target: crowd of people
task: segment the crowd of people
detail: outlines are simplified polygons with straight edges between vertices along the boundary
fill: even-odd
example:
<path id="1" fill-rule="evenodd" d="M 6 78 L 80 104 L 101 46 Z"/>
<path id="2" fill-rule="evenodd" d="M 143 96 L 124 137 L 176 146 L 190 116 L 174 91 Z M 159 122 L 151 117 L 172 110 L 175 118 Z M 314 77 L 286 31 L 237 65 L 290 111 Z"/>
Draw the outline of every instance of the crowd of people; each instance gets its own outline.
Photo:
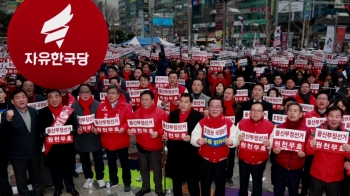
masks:
<path id="1" fill-rule="evenodd" d="M 271 179 L 274 196 L 284 196 L 287 187 L 289 196 L 322 196 L 324 192 L 328 196 L 349 196 L 350 146 L 347 142 L 341 145 L 343 153 L 326 152 L 316 148 L 315 129 L 306 125 L 306 118 L 323 118 L 327 119 L 317 128 L 341 132 L 346 131 L 343 121 L 343 116 L 349 114 L 350 106 L 348 100 L 350 92 L 344 97 L 334 96 L 335 92 L 332 87 L 346 84 L 346 78 L 343 74 L 344 65 L 330 70 L 326 66 L 321 70 L 315 69 L 312 63 L 304 69 L 294 69 L 292 62 L 289 68 L 283 69 L 272 66 L 271 62 L 264 64 L 249 59 L 247 66 L 241 66 L 237 58 L 233 69 L 225 68 L 217 73 L 210 69 L 209 61 L 184 63 L 178 60 L 169 61 L 162 51 L 156 64 L 145 57 L 135 64 L 135 68 L 128 62 L 112 65 L 103 64 L 96 74 L 96 81 L 89 79 L 70 92 L 66 89 L 43 89 L 19 75 L 15 77 L 8 76 L 0 87 L 0 111 L 2 112 L 0 130 L 0 149 L 1 153 L 0 172 L 0 195 L 13 195 L 8 180 L 8 162 L 13 166 L 19 196 L 45 195 L 45 187 L 51 184 L 55 189 L 54 196 L 60 196 L 64 188 L 70 195 L 78 195 L 73 179 L 78 153 L 85 178 L 84 184 L 78 186 L 88 189 L 91 182 L 95 181 L 100 188 L 105 188 L 103 151 L 106 151 L 110 186 L 115 187 L 122 180 L 126 193 L 130 193 L 132 181 L 129 160 L 129 149 L 131 142 L 131 136 L 135 138 L 142 181 L 142 188 L 135 196 L 143 196 L 151 191 L 150 174 L 151 167 L 154 175 L 155 193 L 159 196 L 164 196 L 162 181 L 162 157 L 166 145 L 167 157 L 164 174 L 172 179 L 174 196 L 182 195 L 182 184 L 187 183 L 189 194 L 193 196 L 210 196 L 213 180 L 215 185 L 215 196 L 225 196 L 225 185 L 233 186 L 233 171 L 237 154 L 239 173 L 239 196 L 248 196 L 250 175 L 253 183 L 251 196 L 262 196 L 262 180 L 267 162 L 271 162 Z M 276 127 L 306 133 L 303 147 L 296 151 L 289 150 L 273 144 L 276 133 Z M 162 89 L 177 89 L 178 98 L 171 101 L 162 98 L 156 83 L 157 76 L 167 76 L 168 82 Z M 187 133 L 176 141 L 164 128 L 164 122 L 175 124 L 186 123 Z M 139 85 L 135 90 L 144 90 L 140 93 L 139 102 L 132 101 L 127 85 L 127 81 L 138 81 Z M 249 134 L 260 137 L 259 152 L 244 147 Z M 283 97 L 283 103 L 275 107 L 263 97 Z M 285 120 L 280 124 L 274 125 L 274 114 L 285 115 Z M 130 122 L 149 125 L 141 128 L 141 132 L 135 131 Z M 194 101 L 204 101 L 203 110 L 196 110 Z M 256 75 L 254 67 L 266 67 L 264 73 Z M 237 91 L 248 91 L 246 98 L 240 99 L 237 95 Z M 117 158 L 122 169 L 122 179 L 118 177 Z M 282 95 L 282 90 L 290 90 L 296 93 L 289 96 Z M 308 112 L 304 111 L 303 104 L 310 105 L 315 109 Z M 34 191 L 29 191 L 27 185 L 28 175 Z M 33 108 L 33 104 L 46 102 L 46 106 Z M 311 84 L 319 84 L 319 90 L 311 90 Z M 90 153 L 93 157 L 95 177 L 91 166 Z M 51 176 L 51 180 L 47 180 L 47 175 Z"/>

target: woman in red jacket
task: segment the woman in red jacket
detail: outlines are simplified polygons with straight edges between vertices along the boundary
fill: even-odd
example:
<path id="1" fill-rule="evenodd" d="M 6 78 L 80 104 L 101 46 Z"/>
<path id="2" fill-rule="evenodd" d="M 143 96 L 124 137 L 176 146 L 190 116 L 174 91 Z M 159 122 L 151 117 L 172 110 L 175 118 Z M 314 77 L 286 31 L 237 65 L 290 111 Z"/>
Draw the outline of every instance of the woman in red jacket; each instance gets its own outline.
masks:
<path id="1" fill-rule="evenodd" d="M 300 88 L 298 92 L 294 97 L 297 101 L 298 103 L 303 104 L 308 104 L 315 105 L 316 103 L 316 99 L 312 94 L 312 92 L 310 88 L 310 84 L 307 82 L 305 81 L 301 83 Z"/>
<path id="2" fill-rule="evenodd" d="M 284 196 L 285 191 L 285 187 L 288 186 L 289 196 L 298 196 L 299 183 L 303 173 L 303 168 L 305 160 L 305 151 L 304 149 L 297 152 L 293 151 L 289 151 L 283 150 L 279 147 L 273 149 L 273 151 L 276 155 L 276 163 L 274 169 L 274 175 L 275 173 L 274 182 L 274 196 Z M 302 106 L 296 102 L 292 102 L 287 105 L 287 119 L 285 123 L 278 125 L 278 128 L 290 129 L 304 131 L 306 132 L 306 142 L 311 131 L 303 122 L 302 115 Z"/>
<path id="3" fill-rule="evenodd" d="M 270 146 L 270 140 L 267 139 L 262 142 L 266 149 L 259 152 L 254 152 L 246 148 L 239 146 L 238 148 L 239 166 L 240 188 L 239 196 L 248 196 L 248 192 L 249 178 L 251 173 L 253 183 L 253 187 L 252 196 L 262 196 L 262 182 L 263 172 L 264 172 L 269 154 L 269 150 L 266 148 Z M 244 119 L 240 121 L 237 125 L 238 131 L 237 129 L 238 139 L 240 143 L 245 141 L 243 136 L 242 131 L 257 134 L 267 134 L 269 138 L 274 128 L 274 124 L 269 121 L 264 119 L 264 110 L 263 106 L 261 102 L 254 102 L 251 106 L 250 115 L 250 119 Z"/>
<path id="4" fill-rule="evenodd" d="M 341 189 L 341 184 L 344 177 L 344 164 L 345 158 L 350 158 L 350 144 L 343 144 L 342 147 L 346 153 L 342 154 L 316 150 L 314 148 L 316 144 L 316 140 L 312 137 L 312 133 L 306 146 L 306 150 L 307 154 L 313 154 L 314 156 L 310 172 L 311 176 L 310 183 L 310 196 L 322 196 L 325 190 L 327 196 L 339 196 Z M 326 113 L 327 117 L 327 121 L 319 127 L 322 129 L 326 129 L 334 131 L 345 131 L 343 124 L 342 126 L 343 110 L 336 106 L 332 106 L 327 109 Z"/>
<path id="5" fill-rule="evenodd" d="M 116 163 L 118 154 L 122 169 L 123 184 L 125 185 L 124 191 L 128 194 L 131 190 L 130 183 L 131 185 L 131 175 L 129 163 L 129 158 L 128 149 L 130 145 L 130 137 L 127 132 L 127 119 L 130 119 L 132 116 L 132 110 L 131 105 L 124 102 L 118 101 L 119 97 L 121 94 L 121 90 L 118 86 L 111 84 L 107 89 L 107 96 L 105 102 L 100 104 L 97 110 L 96 115 L 96 119 L 107 119 L 112 118 L 119 117 L 120 126 L 118 132 L 113 132 L 101 133 L 101 138 L 102 146 L 105 148 L 108 160 L 110 182 L 112 187 L 117 186 L 119 181 L 118 176 L 118 168 Z"/>

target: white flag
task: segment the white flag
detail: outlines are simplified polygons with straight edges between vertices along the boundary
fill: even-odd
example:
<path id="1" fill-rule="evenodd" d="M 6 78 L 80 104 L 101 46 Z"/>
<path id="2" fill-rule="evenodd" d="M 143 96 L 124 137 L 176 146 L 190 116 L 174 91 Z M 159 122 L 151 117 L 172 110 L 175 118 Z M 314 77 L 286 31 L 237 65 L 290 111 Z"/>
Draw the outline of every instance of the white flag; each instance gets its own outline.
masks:
<path id="1" fill-rule="evenodd" d="M 327 29 L 326 38 L 323 51 L 327 53 L 331 53 L 333 52 L 334 38 L 335 37 L 334 30 L 335 30 L 334 26 L 327 26 Z"/>

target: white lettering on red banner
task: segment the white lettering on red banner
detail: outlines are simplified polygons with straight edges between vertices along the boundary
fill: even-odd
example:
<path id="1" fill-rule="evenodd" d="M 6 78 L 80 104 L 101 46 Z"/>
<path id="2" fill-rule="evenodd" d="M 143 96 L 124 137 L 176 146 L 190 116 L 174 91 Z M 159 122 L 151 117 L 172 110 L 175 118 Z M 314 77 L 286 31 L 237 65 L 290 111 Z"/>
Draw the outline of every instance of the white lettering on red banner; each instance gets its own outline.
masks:
<path id="1" fill-rule="evenodd" d="M 73 143 L 73 139 L 70 133 L 73 129 L 72 125 L 67 125 L 63 126 L 47 127 L 45 130 L 46 134 L 48 134 L 47 138 L 46 136 L 46 141 L 47 143 L 52 145 L 54 144 L 58 144 Z"/>
<path id="2" fill-rule="evenodd" d="M 127 91 L 134 90 L 135 90 L 140 86 L 140 82 L 137 80 L 133 80 L 129 81 L 125 81 L 126 83 L 126 87 Z"/>
<path id="3" fill-rule="evenodd" d="M 163 121 L 162 124 L 163 129 L 164 131 L 164 135 L 170 140 L 183 140 L 181 139 L 188 135 L 188 133 L 187 122 L 181 123 L 168 123 Z"/>
<path id="4" fill-rule="evenodd" d="M 206 144 L 212 147 L 219 147 L 225 145 L 226 139 L 227 139 L 228 131 L 227 126 L 225 125 L 219 128 L 210 128 L 204 125 L 204 139 L 206 140 Z"/>
<path id="5" fill-rule="evenodd" d="M 152 118 L 148 118 L 150 119 L 136 119 L 126 120 L 128 121 L 128 125 L 130 129 L 133 134 L 146 134 L 153 133 L 154 131 L 154 119 Z"/>
<path id="6" fill-rule="evenodd" d="M 250 111 L 248 110 L 244 110 L 243 113 L 243 118 L 245 119 L 249 119 L 250 117 Z M 264 119 L 268 119 L 268 111 L 264 111 Z"/>
<path id="7" fill-rule="evenodd" d="M 43 108 L 48 106 L 48 103 L 46 99 L 45 101 L 30 103 L 27 104 L 27 106 L 31 107 L 37 110 L 39 110 Z"/>
<path id="8" fill-rule="evenodd" d="M 120 122 L 119 117 L 118 115 L 117 117 L 111 118 L 95 119 L 94 122 L 94 126 L 95 126 L 97 131 L 103 133 L 114 133 L 119 131 Z"/>
<path id="9" fill-rule="evenodd" d="M 104 79 L 103 82 L 104 82 L 104 86 L 109 86 L 110 85 L 109 80 L 110 79 Z"/>
<path id="10" fill-rule="evenodd" d="M 155 79 L 155 86 L 158 88 L 162 88 L 169 84 L 169 81 L 167 76 L 156 76 Z"/>
<path id="11" fill-rule="evenodd" d="M 243 141 L 240 142 L 240 148 L 243 149 L 250 151 L 257 152 L 266 152 L 266 148 L 263 144 L 264 140 L 268 140 L 268 134 L 260 134 L 252 133 L 244 131 L 241 131 L 242 134 L 244 138 Z"/>
<path id="12" fill-rule="evenodd" d="M 232 123 L 235 124 L 235 116 L 224 116 L 227 118 L 230 120 L 231 120 Z"/>
<path id="13" fill-rule="evenodd" d="M 80 127 L 83 131 L 84 132 L 85 132 L 89 133 L 91 129 L 93 124 L 94 124 L 95 116 L 95 114 L 89 114 L 91 115 L 81 116 L 77 116 L 78 123 Z"/>
<path id="14" fill-rule="evenodd" d="M 292 97 L 296 95 L 298 90 L 286 90 L 282 89 L 281 92 L 281 94 L 283 97 L 284 98 Z"/>
<path id="15" fill-rule="evenodd" d="M 310 84 L 310 88 L 312 92 L 312 94 L 317 94 L 319 91 L 319 84 Z"/>
<path id="16" fill-rule="evenodd" d="M 314 105 L 308 104 L 299 104 L 302 106 L 302 111 L 304 116 L 306 114 L 304 113 L 310 112 L 314 110 Z"/>
<path id="17" fill-rule="evenodd" d="M 186 81 L 183 79 L 178 79 L 178 84 L 184 86 L 186 85 Z"/>
<path id="18" fill-rule="evenodd" d="M 314 128 L 318 127 L 323 124 L 323 123 L 327 121 L 326 118 L 306 118 L 306 126 L 310 128 Z"/>
<path id="19" fill-rule="evenodd" d="M 238 101 L 236 102 L 241 103 L 245 101 L 249 100 L 248 94 L 248 90 L 247 89 L 243 89 L 241 90 L 237 90 L 237 92 L 235 96 L 235 101 Z"/>
<path id="20" fill-rule="evenodd" d="M 175 101 L 179 101 L 179 97 L 180 97 L 179 93 L 179 89 L 177 88 L 160 88 L 158 89 L 159 99 L 162 101 L 169 101 L 167 102 Z"/>
<path id="21" fill-rule="evenodd" d="M 350 121 L 350 115 L 343 115 L 343 122 L 347 122 Z"/>
<path id="22" fill-rule="evenodd" d="M 100 100 L 104 101 L 107 95 L 107 93 L 105 92 L 100 92 Z"/>
<path id="23" fill-rule="evenodd" d="M 335 153 L 343 153 L 345 152 L 342 147 L 343 144 L 347 144 L 348 142 L 349 132 L 343 131 L 335 131 L 324 129 L 316 128 L 316 135 L 315 133 L 316 144 L 314 148 L 318 150 L 323 151 Z"/>
<path id="24" fill-rule="evenodd" d="M 77 65 L 82 66 L 86 66 L 88 63 L 88 59 L 89 55 L 87 52 L 83 53 L 65 53 L 59 52 L 61 53 L 53 52 L 54 53 L 42 52 L 38 53 L 38 55 L 35 51 L 34 53 L 25 53 L 26 59 L 25 64 L 29 64 L 36 65 L 45 66 L 49 65 L 49 62 L 52 62 L 52 66 L 62 66 L 62 63 L 70 64 L 73 66 L 77 64 Z"/>
<path id="25" fill-rule="evenodd" d="M 131 100 L 132 104 L 140 104 L 141 102 L 140 96 L 143 91 L 148 90 L 150 89 L 139 89 L 137 90 L 130 90 L 129 92 L 130 98 L 130 102 Z"/>
<path id="26" fill-rule="evenodd" d="M 283 103 L 283 97 L 270 97 L 264 96 L 263 99 L 264 100 L 272 104 L 273 106 L 273 110 L 279 110 L 279 107 L 282 107 Z"/>
<path id="27" fill-rule="evenodd" d="M 281 124 L 285 122 L 286 122 L 287 118 L 287 115 L 275 114 L 273 114 L 272 119 L 272 121 L 276 124 Z"/>
<path id="28" fill-rule="evenodd" d="M 304 153 L 304 148 L 306 137 L 306 132 L 304 131 L 288 129 L 276 128 L 275 130 L 275 134 L 273 140 L 273 148 L 275 148 L 279 147 L 283 150 L 292 151 L 303 151 Z"/>
<path id="29" fill-rule="evenodd" d="M 203 114 L 206 109 L 205 104 L 206 104 L 204 99 L 194 99 L 192 104 L 192 108 L 197 111 Z"/>
<path id="30" fill-rule="evenodd" d="M 264 85 L 264 91 L 268 91 L 271 87 L 270 85 Z"/>
<path id="31" fill-rule="evenodd" d="M 226 61 L 224 60 L 211 60 L 210 63 L 210 70 L 214 72 L 221 72 L 223 71 L 223 67 L 225 67 Z"/>

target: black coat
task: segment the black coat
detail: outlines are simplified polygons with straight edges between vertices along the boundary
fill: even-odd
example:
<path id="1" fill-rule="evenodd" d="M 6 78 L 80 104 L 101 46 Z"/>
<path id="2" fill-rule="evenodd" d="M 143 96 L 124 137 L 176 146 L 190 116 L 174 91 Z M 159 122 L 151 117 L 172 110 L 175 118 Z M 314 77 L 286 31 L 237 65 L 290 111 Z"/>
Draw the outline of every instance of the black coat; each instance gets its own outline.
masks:
<path id="1" fill-rule="evenodd" d="M 273 108 L 272 104 L 263 100 L 262 99 L 262 104 L 264 108 L 264 111 L 268 111 L 268 120 L 272 121 L 273 109 Z M 251 100 L 245 101 L 242 103 L 241 102 L 242 110 L 242 115 L 243 117 L 243 112 L 246 110 L 251 110 L 251 106 L 253 103 L 253 99 L 249 99 Z"/>
<path id="2" fill-rule="evenodd" d="M 75 169 L 76 159 L 75 160 L 76 152 L 74 143 L 69 143 L 71 144 L 54 144 L 51 148 L 46 156 L 44 156 L 44 163 L 46 167 L 64 170 Z M 51 126 L 54 120 L 52 112 L 50 111 L 48 107 L 46 107 L 38 111 L 38 117 L 37 130 L 40 131 L 44 136 L 45 130 L 46 128 Z M 74 112 L 73 112 L 70 116 L 65 124 L 66 125 L 73 125 L 73 132 L 70 132 L 74 135 L 77 128 L 76 121 L 76 116 Z"/>
<path id="3" fill-rule="evenodd" d="M 167 159 L 165 167 L 166 176 L 171 178 L 180 177 L 185 181 L 189 178 L 197 178 L 199 181 L 201 174 L 201 169 L 200 164 L 201 158 L 198 153 L 198 148 L 190 144 L 190 142 L 186 142 L 181 140 L 177 141 L 172 140 L 168 140 L 167 143 L 168 152 Z M 187 119 L 186 120 L 188 128 L 188 135 L 190 135 L 197 124 L 202 118 L 204 118 L 203 114 L 199 113 L 198 111 L 192 110 Z M 181 111 L 178 109 L 170 113 L 169 119 L 169 123 L 179 123 L 180 121 L 179 112 Z"/>
<path id="4" fill-rule="evenodd" d="M 14 115 L 11 122 L 6 120 L 6 112 L 3 112 L 1 116 L 0 137 L 8 134 L 9 142 L 9 157 L 12 159 L 27 159 L 33 155 L 39 157 L 40 153 L 40 130 L 36 129 L 37 116 L 37 112 L 34 108 L 27 107 L 28 112 L 30 113 L 31 121 L 31 128 L 30 133 L 21 115 L 16 108 L 8 108 L 14 110 Z"/>

